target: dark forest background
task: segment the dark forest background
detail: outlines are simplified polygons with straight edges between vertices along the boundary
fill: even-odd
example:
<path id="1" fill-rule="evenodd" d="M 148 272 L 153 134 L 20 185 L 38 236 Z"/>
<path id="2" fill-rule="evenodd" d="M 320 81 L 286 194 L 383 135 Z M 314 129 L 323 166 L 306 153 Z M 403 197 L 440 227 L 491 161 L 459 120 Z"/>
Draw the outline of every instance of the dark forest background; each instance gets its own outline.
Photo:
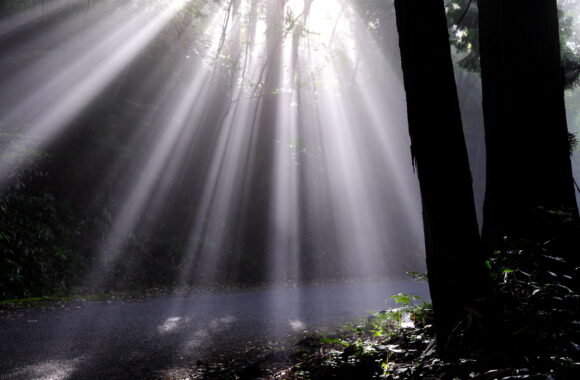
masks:
<path id="1" fill-rule="evenodd" d="M 0 192 L 0 297 L 4 299 L 86 291 L 91 282 L 87 277 L 102 258 L 97 254 L 123 202 L 122 191 L 134 178 L 122 176 L 147 153 L 127 141 L 135 138 L 146 145 L 155 138 L 154 129 L 140 118 L 144 110 L 151 111 L 156 78 L 150 78 L 148 91 L 136 93 L 136 89 L 149 74 L 152 66 L 158 78 L 173 78 L 175 87 L 182 86 L 179 75 L 172 75 L 172 66 L 167 58 L 175 47 L 175 39 L 192 44 L 202 39 L 201 26 L 208 16 L 199 2 L 192 2 L 140 55 L 91 105 L 89 110 L 75 119 L 74 128 L 50 148 L 40 150 L 33 144 L 20 148 L 30 153 L 34 161 L 26 170 L 14 170 L 9 176 L 9 184 Z M 196 150 L 181 177 L 180 185 L 170 190 L 171 202 L 163 206 L 163 213 L 153 219 L 145 218 L 140 221 L 139 229 L 129 236 L 124 255 L 115 265 L 106 283 L 108 289 L 128 289 L 176 285 L 189 231 L 187 227 L 198 211 L 196 200 L 202 188 L 195 174 L 204 170 L 204 157 L 209 156 L 209 151 Z M 477 8 L 474 1 L 446 1 L 446 13 L 463 127 L 473 181 L 475 203 L 481 225 L 486 185 L 486 153 L 483 121 Z M 39 45 L 20 44 L 26 38 L 44 33 L 77 15 L 81 7 L 86 22 L 101 15 L 93 11 L 98 0 L 79 2 L 75 8 L 43 17 L 42 12 L 26 27 L 0 37 L 0 82 L 18 67 L 34 62 L 52 51 L 51 40 Z M 567 118 L 570 132 L 569 145 L 577 179 L 580 174 L 580 158 L 575 136 L 580 130 L 580 91 L 575 90 L 580 72 L 578 21 L 574 18 L 580 7 L 574 0 L 562 0 L 559 4 L 560 46 L 566 90 Z M 322 238 L 307 235 L 300 244 L 305 251 L 303 280 L 312 281 L 344 279 L 345 275 L 331 253 L 333 236 Z M 391 30 L 395 9 L 390 2 L 375 0 L 355 0 L 354 4 L 359 15 L 367 20 L 368 30 L 388 56 L 398 56 L 399 45 Z M 222 267 L 214 285 L 221 283 L 251 285 L 264 283 L 267 269 L 260 255 L 247 254 L 257 248 L 243 245 L 228 254 L 235 258 Z M 417 257 L 411 261 L 388 268 L 392 276 L 403 276 L 405 272 L 422 266 L 422 250 L 413 237 L 403 235 L 397 242 L 397 252 L 408 251 Z M 5 0 L 0 3 L 0 21 L 9 19 L 30 8 L 42 6 L 44 0 Z M 5 144 L 18 136 L 19 127 L 1 123 L 9 101 L 2 101 L 0 105 L 0 143 Z M 223 85 L 212 95 L 219 99 L 227 89 L 227 78 L 224 74 Z M 214 243 L 203 236 L 195 236 L 210 252 Z M 208 112 L 207 124 L 215 123 L 219 113 Z M 136 136 L 131 133 L 135 124 L 142 128 Z M 12 95 L 3 93 L 0 98 L 6 100 Z M 195 284 L 203 280 L 192 278 L 190 282 Z M 513 75 L 519 75 L 518 68 L 514 67 Z"/>

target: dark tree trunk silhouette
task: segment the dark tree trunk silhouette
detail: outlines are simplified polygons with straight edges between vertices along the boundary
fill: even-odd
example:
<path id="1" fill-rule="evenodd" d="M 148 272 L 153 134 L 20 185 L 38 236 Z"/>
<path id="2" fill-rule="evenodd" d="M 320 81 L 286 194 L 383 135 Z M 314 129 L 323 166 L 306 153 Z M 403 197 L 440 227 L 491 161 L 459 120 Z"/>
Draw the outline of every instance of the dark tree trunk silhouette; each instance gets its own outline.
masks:
<path id="1" fill-rule="evenodd" d="M 560 62 L 559 31 L 556 0 L 478 0 L 480 25 L 481 68 L 483 88 L 483 105 L 485 125 L 487 157 L 487 184 L 484 211 L 483 240 L 490 247 L 497 246 L 505 235 L 521 237 L 533 236 L 546 227 L 541 225 L 537 210 L 539 206 L 550 209 L 565 210 L 578 217 L 568 145 L 568 139 L 563 92 L 563 75 Z"/>
<path id="2" fill-rule="evenodd" d="M 404 0 L 395 0 L 395 4 L 401 57 L 407 101 L 409 129 L 412 144 L 411 148 L 419 179 L 421 193 L 429 285 L 437 327 L 438 348 L 444 351 L 453 328 L 464 319 L 469 312 L 477 308 L 477 300 L 484 295 L 486 286 L 486 271 L 481 252 L 479 234 L 475 211 L 470 171 L 464 138 L 450 52 L 443 0 L 418 1 Z"/>

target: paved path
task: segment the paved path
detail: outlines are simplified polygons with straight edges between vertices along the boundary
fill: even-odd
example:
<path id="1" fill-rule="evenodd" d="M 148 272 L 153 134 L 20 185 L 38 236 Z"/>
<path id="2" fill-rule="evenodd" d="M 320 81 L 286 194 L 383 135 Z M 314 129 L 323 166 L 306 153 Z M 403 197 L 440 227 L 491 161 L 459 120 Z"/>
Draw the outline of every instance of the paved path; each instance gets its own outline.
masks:
<path id="1" fill-rule="evenodd" d="M 14 316 L 0 318 L 0 379 L 141 379 L 159 376 L 166 371 L 187 366 L 196 360 L 251 341 L 270 340 L 285 341 L 302 331 L 324 326 L 331 327 L 368 315 L 368 310 L 381 310 L 387 307 L 385 301 L 389 295 L 400 292 L 425 296 L 427 292 L 426 284 L 409 281 L 309 286 L 183 295 L 164 295 L 138 301 L 74 302 L 58 310 L 33 308 Z"/>

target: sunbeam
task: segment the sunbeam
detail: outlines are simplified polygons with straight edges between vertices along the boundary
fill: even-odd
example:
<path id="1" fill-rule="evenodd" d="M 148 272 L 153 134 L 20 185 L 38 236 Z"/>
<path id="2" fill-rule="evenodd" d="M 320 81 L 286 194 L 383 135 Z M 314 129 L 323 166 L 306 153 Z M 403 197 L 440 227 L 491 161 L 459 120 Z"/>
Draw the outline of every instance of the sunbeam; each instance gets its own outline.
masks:
<path id="1" fill-rule="evenodd" d="M 59 284 L 85 294 L 141 289 L 152 294 L 148 300 L 125 309 L 124 301 L 82 302 L 76 317 L 59 319 L 56 312 L 38 318 L 49 327 L 46 338 L 55 337 L 55 354 L 45 352 L 8 368 L 14 379 L 45 373 L 45 378 L 94 378 L 100 373 L 118 379 L 128 366 L 146 372 L 149 353 L 159 347 L 161 354 L 149 364 L 167 376 L 229 339 L 282 339 L 364 315 L 368 308 L 385 308 L 385 289 L 402 292 L 411 289 L 427 297 L 425 287 L 404 280 L 406 271 L 425 271 L 420 196 L 409 149 L 404 90 L 392 4 L 364 4 L 357 0 L 130 0 L 46 0 L 0 13 L 0 52 L 7 52 L 0 64 L 0 196 L 29 195 L 47 207 L 37 214 L 50 248 L 41 252 L 61 259 L 55 267 L 43 267 L 38 278 L 59 278 L 61 268 L 67 268 Z M 118 321 L 129 320 L 139 331 L 119 329 Z M 122 359 L 125 366 L 106 369 L 101 363 Z M 23 270 L 13 279 L 27 281 L 30 274 Z M 65 219 L 67 228 L 56 227 Z M 124 353 L 127 344 L 136 346 Z"/>
<path id="2" fill-rule="evenodd" d="M 92 41 L 98 38 L 97 42 L 88 52 L 82 51 L 65 66 L 59 65 L 45 75 L 53 78 L 30 94 L 24 95 L 24 100 L 4 117 L 4 122 L 11 126 L 25 126 L 19 132 L 23 136 L 30 135 L 35 136 L 40 148 L 57 138 L 71 120 L 81 112 L 142 50 L 177 12 L 186 4 L 186 0 L 172 2 L 157 13 L 157 9 L 145 7 L 136 10 L 129 6 L 117 12 L 118 21 L 106 19 L 80 36 L 80 41 L 73 44 L 84 47 L 93 45 Z M 3 149 L 0 177 L 6 178 L 9 170 L 18 170 L 20 163 L 26 161 L 26 153 L 21 147 L 30 144 L 27 137 L 18 137 Z M 7 88 L 11 88 L 11 83 L 7 83 Z"/>
<path id="3" fill-rule="evenodd" d="M 0 379 L 154 379 L 457 378 L 578 378 L 578 268 L 580 143 L 580 0 L 0 0 Z"/>

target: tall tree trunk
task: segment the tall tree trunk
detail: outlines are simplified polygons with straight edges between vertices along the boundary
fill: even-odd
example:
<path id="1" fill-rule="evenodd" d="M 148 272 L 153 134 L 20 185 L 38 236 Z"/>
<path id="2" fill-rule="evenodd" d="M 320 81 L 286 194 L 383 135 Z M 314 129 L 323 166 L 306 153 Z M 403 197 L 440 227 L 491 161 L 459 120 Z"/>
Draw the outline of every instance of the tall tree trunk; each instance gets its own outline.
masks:
<path id="1" fill-rule="evenodd" d="M 429 285 L 437 327 L 437 340 L 439 349 L 444 350 L 454 327 L 464 319 L 470 310 L 478 309 L 477 300 L 485 294 L 487 276 L 481 252 L 468 159 L 464 138 L 450 52 L 443 0 L 418 1 L 414 0 L 395 0 L 395 5 L 401 57 L 407 101 L 409 129 L 412 144 L 411 149 L 417 169 L 421 193 Z"/>
<path id="2" fill-rule="evenodd" d="M 249 13 L 248 14 L 248 48 L 251 53 L 254 50 L 256 30 L 258 17 L 258 12 L 259 0 L 251 0 Z"/>
<path id="3" fill-rule="evenodd" d="M 243 204 L 244 211 L 242 232 L 242 248 L 245 254 L 252 257 L 251 266 L 248 270 L 254 273 L 256 278 L 262 280 L 267 278 L 267 259 L 269 244 L 269 236 L 273 206 L 272 201 L 274 158 L 276 146 L 276 124 L 278 120 L 278 108 L 280 97 L 282 66 L 282 49 L 283 41 L 285 0 L 265 0 L 266 20 L 266 60 L 262 69 L 262 84 L 257 95 L 259 99 L 255 109 L 248 163 L 249 170 L 246 179 Z"/>
<path id="4" fill-rule="evenodd" d="M 542 227 L 537 212 L 538 207 L 570 211 L 574 218 L 578 217 L 568 145 L 568 139 L 563 92 L 563 75 L 560 64 L 559 33 L 556 0 L 479 0 L 481 64 L 487 157 L 487 184 L 484 211 L 483 239 L 491 247 L 498 245 L 504 235 L 524 237 L 535 236 Z"/>

